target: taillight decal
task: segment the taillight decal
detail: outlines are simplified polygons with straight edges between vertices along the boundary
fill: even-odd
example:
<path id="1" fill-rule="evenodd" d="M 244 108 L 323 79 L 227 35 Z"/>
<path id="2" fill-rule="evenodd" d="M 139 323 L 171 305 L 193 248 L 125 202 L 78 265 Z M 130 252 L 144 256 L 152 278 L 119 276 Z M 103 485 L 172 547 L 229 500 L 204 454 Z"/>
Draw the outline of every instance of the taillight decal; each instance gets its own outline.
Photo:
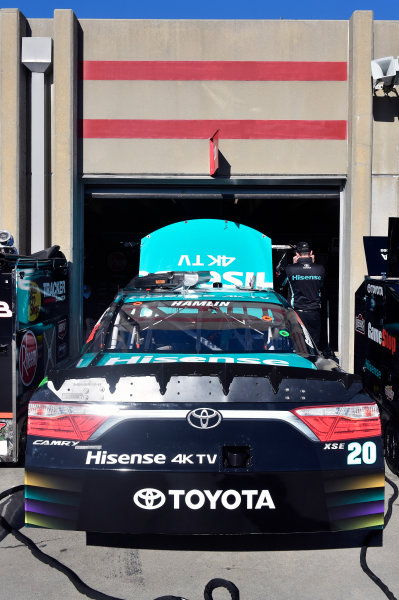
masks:
<path id="1" fill-rule="evenodd" d="M 44 437 L 55 437 L 59 439 L 84 441 L 88 440 L 107 419 L 107 415 L 90 413 L 90 409 L 81 405 L 73 405 L 50 403 L 30 403 L 29 407 L 28 424 L 27 431 L 28 435 Z"/>
<path id="2" fill-rule="evenodd" d="M 361 438 L 376 437 L 381 435 L 381 423 L 378 408 L 374 402 L 369 404 L 334 405 L 302 407 L 291 411 L 307 425 L 320 441 L 327 442 Z"/>

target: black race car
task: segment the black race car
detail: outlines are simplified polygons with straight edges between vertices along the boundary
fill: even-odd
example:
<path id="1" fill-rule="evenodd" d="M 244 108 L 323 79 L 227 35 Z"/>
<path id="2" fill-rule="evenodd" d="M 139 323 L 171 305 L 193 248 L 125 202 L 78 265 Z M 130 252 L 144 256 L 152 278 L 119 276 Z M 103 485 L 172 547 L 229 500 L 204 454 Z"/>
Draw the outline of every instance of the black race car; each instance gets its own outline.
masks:
<path id="1" fill-rule="evenodd" d="M 165 535 L 297 536 L 296 547 L 315 535 L 320 547 L 381 544 L 384 515 L 384 464 L 378 407 L 362 390 L 360 379 L 341 370 L 335 361 L 322 357 L 299 318 L 282 297 L 269 289 L 240 286 L 228 289 L 212 284 L 208 273 L 170 272 L 136 277 L 118 296 L 93 329 L 81 356 L 70 369 L 53 371 L 30 402 L 26 462 L 26 525 L 106 534 Z"/>

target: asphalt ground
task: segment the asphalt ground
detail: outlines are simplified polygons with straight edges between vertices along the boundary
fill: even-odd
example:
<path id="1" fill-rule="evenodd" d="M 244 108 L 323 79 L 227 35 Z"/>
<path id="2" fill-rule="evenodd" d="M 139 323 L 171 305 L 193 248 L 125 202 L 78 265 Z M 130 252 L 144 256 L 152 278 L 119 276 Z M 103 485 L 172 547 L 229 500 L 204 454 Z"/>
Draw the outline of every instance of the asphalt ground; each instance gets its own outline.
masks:
<path id="1" fill-rule="evenodd" d="M 23 527 L 23 493 L 19 492 L 0 502 L 0 512 L 14 528 L 33 540 L 40 550 L 61 562 L 89 586 L 101 593 L 122 600 L 150 600 L 169 595 L 191 600 L 203 600 L 205 586 L 211 579 L 220 578 L 233 582 L 238 589 L 240 600 L 368 600 L 399 599 L 399 498 L 392 503 L 392 516 L 385 530 L 383 547 L 367 549 L 367 565 L 387 588 L 384 593 L 360 567 L 360 548 L 331 550 L 227 552 L 214 551 L 139 550 L 86 546 L 85 533 L 27 528 Z M 65 574 L 36 558 L 27 546 L 0 527 L 0 600 L 81 600 L 88 596 L 78 591 Z M 0 471 L 0 492 L 23 483 L 23 469 L 1 466 Z M 231 594 L 225 589 L 215 589 L 212 600 L 230 600 Z M 386 483 L 386 508 L 393 493 L 391 485 Z M 386 475 L 398 486 L 399 479 L 387 469 Z"/>

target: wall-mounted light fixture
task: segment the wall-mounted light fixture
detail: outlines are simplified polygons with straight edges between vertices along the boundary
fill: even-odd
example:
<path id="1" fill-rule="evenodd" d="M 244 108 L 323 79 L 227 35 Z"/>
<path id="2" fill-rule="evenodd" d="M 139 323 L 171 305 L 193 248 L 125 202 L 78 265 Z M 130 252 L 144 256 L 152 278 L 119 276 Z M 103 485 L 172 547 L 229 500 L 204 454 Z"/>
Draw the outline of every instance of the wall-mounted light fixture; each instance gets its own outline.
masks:
<path id="1" fill-rule="evenodd" d="M 371 61 L 371 72 L 373 84 L 373 91 L 382 90 L 387 93 L 393 89 L 395 85 L 399 84 L 399 67 L 398 58 L 394 58 L 392 55 L 387 57 L 379 58 Z"/>

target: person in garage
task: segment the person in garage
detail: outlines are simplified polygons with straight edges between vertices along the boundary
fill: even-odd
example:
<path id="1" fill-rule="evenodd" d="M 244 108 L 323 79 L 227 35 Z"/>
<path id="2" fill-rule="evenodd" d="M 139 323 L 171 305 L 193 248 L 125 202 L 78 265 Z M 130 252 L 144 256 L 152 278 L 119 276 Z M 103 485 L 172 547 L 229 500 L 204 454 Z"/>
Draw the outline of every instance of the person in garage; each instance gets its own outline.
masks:
<path id="1" fill-rule="evenodd" d="M 299 242 L 296 247 L 296 253 L 293 259 L 293 264 L 285 266 L 285 271 L 283 277 L 283 287 L 288 285 L 288 299 L 291 305 L 299 316 L 315 342 L 317 346 L 320 342 L 321 320 L 321 292 L 324 284 L 325 270 L 323 266 L 315 263 L 315 257 L 308 242 Z"/>

